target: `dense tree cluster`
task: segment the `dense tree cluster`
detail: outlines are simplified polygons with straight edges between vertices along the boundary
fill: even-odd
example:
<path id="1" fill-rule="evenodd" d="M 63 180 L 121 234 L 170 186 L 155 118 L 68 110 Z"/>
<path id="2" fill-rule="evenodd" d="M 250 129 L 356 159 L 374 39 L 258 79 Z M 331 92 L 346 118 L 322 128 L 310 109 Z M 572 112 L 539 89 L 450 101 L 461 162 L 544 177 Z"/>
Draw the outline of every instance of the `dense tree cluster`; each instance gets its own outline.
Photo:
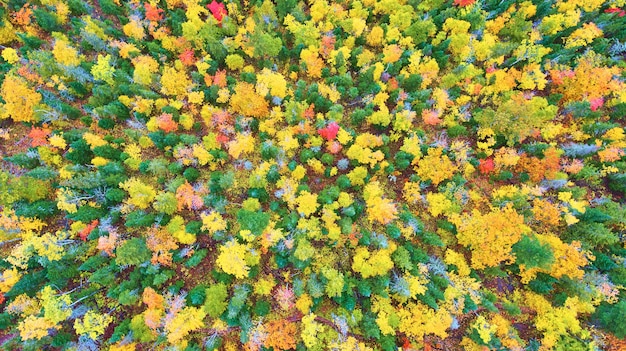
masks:
<path id="1" fill-rule="evenodd" d="M 626 0 L 253 0 L 249 1 L 167 0 L 2 0 L 0 16 L 0 350 L 398 350 L 623 350 L 626 324 L 618 322 L 626 315 Z"/>

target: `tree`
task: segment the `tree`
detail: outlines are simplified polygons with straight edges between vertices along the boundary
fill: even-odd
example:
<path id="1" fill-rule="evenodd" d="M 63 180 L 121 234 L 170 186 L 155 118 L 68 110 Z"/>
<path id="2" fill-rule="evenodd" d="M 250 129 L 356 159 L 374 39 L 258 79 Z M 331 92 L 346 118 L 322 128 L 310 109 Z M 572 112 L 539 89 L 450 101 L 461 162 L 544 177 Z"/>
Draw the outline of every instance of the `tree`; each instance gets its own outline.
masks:
<path id="1" fill-rule="evenodd" d="M 383 197 L 383 192 L 378 181 L 368 183 L 364 188 L 363 193 L 367 208 L 368 219 L 373 222 L 375 221 L 381 224 L 387 224 L 394 220 L 397 216 L 398 211 L 397 211 L 396 207 L 391 200 Z"/>
<path id="2" fill-rule="evenodd" d="M 317 211 L 319 205 L 317 202 L 318 194 L 312 194 L 307 191 L 302 191 L 296 200 L 298 207 L 298 212 L 303 216 L 308 217 Z"/>
<path id="3" fill-rule="evenodd" d="M 417 166 L 414 166 L 416 173 L 425 181 L 431 181 L 436 186 L 442 182 L 452 177 L 458 168 L 450 159 L 448 156 L 443 154 L 443 148 L 429 148 L 426 156 L 417 162 Z"/>
<path id="4" fill-rule="evenodd" d="M 133 205 L 140 209 L 145 209 L 149 207 L 155 198 L 157 194 L 153 187 L 143 183 L 139 180 L 135 178 L 131 178 L 124 182 L 119 184 L 120 187 L 128 192 L 131 197 L 127 200 L 129 204 Z"/>
<path id="5" fill-rule="evenodd" d="M 174 214 L 177 210 L 178 206 L 178 201 L 174 193 L 161 191 L 156 195 L 154 203 L 152 205 L 156 211 L 164 213 L 170 215 Z"/>
<path id="6" fill-rule="evenodd" d="M 529 268 L 539 267 L 545 269 L 549 268 L 552 263 L 554 263 L 554 256 L 549 244 L 540 242 L 536 237 L 526 235 L 518 242 L 512 246 L 512 251 L 515 255 L 515 262 Z"/>
<path id="7" fill-rule="evenodd" d="M 246 116 L 261 118 L 269 115 L 269 106 L 265 98 L 256 93 L 252 84 L 243 82 L 237 84 L 234 89 L 234 93 L 230 99 L 230 107 L 232 112 Z"/>
<path id="8" fill-rule="evenodd" d="M 196 238 L 194 234 L 187 232 L 187 228 L 185 224 L 184 218 L 178 215 L 172 218 L 166 227 L 167 232 L 173 236 L 179 243 L 184 244 L 191 244 L 195 242 Z"/>
<path id="9" fill-rule="evenodd" d="M 237 222 L 239 223 L 241 230 L 248 230 L 256 236 L 261 235 L 270 222 L 270 214 L 259 211 L 251 211 L 243 209 L 237 212 Z"/>
<path id="10" fill-rule="evenodd" d="M 193 186 L 186 180 L 185 183 L 181 184 L 176 190 L 176 197 L 178 204 L 178 209 L 179 211 L 185 208 L 192 210 L 196 210 L 201 209 L 204 205 L 201 195 L 207 190 L 204 188 L 200 189 L 197 193 Z"/>
<path id="11" fill-rule="evenodd" d="M 219 250 L 220 252 L 216 261 L 216 264 L 225 272 L 233 275 L 237 278 L 242 279 L 247 277 L 250 270 L 250 265 L 259 258 L 255 254 L 248 245 L 240 244 L 234 240 L 232 240 L 221 246 Z"/>
<path id="12" fill-rule="evenodd" d="M 17 122 L 31 122 L 36 120 L 35 113 L 36 106 L 42 101 L 42 96 L 37 92 L 31 89 L 25 80 L 20 77 L 11 74 L 6 76 L 0 88 L 0 95 L 4 100 L 4 104 L 0 104 L 0 119 L 11 118 Z"/>
<path id="13" fill-rule="evenodd" d="M 514 94 L 499 105 L 496 110 L 488 108 L 479 113 L 475 118 L 481 127 L 486 128 L 490 128 L 498 134 L 505 137 L 509 146 L 522 141 L 528 137 L 534 129 L 539 129 L 543 127 L 545 123 L 555 118 L 558 108 L 557 106 L 550 105 L 546 99 L 542 97 L 533 97 L 527 100 L 522 93 Z"/>
<path id="14" fill-rule="evenodd" d="M 119 265 L 137 265 L 142 263 L 150 259 L 150 252 L 148 248 L 144 239 L 140 238 L 133 238 L 124 242 L 117 248 L 116 253 L 116 257 L 115 262 Z"/>
<path id="15" fill-rule="evenodd" d="M 113 75 L 114 77 L 115 68 L 111 66 L 111 55 L 101 56 L 103 55 L 98 55 L 97 61 L 96 65 L 92 66 L 91 72 L 95 79 L 104 81 L 110 85 L 114 84 Z"/>
<path id="16" fill-rule="evenodd" d="M 254 53 L 256 57 L 275 57 L 280 51 L 282 47 L 282 40 L 278 37 L 273 36 L 269 33 L 265 33 L 257 29 L 252 35 L 250 40 L 254 45 Z"/>
<path id="17" fill-rule="evenodd" d="M 206 289 L 206 299 L 204 305 L 204 309 L 209 316 L 213 318 L 218 318 L 226 309 L 228 304 L 227 300 L 228 296 L 228 291 L 226 285 L 223 283 L 218 283 L 212 285 Z"/>
<path id="18" fill-rule="evenodd" d="M 165 326 L 165 330 L 167 334 L 167 341 L 173 344 L 179 344 L 188 333 L 204 326 L 203 320 L 207 314 L 203 309 L 192 307 L 185 307 L 172 318 L 166 321 Z"/>
<path id="19" fill-rule="evenodd" d="M 457 217 L 453 221 L 456 226 L 458 231 L 457 236 L 459 243 L 471 249 L 472 253 L 471 266 L 476 269 L 481 269 L 487 267 L 494 267 L 503 262 L 511 262 L 514 258 L 511 252 L 512 245 L 518 242 L 522 237 L 522 235 L 530 232 L 530 228 L 524 224 L 524 217 L 516 212 L 511 203 L 508 203 L 503 209 L 497 208 L 485 214 L 481 213 L 475 209 L 471 215 L 467 214 Z"/>
<path id="20" fill-rule="evenodd" d="M 172 251 L 177 249 L 179 247 L 175 240 L 175 237 L 168 232 L 169 231 L 154 227 L 149 230 L 146 242 L 148 248 L 153 252 L 151 262 L 153 265 L 160 264 L 167 266 L 172 264 Z"/>
<path id="21" fill-rule="evenodd" d="M 166 95 L 173 96 L 184 96 L 191 85 L 191 81 L 188 76 L 184 70 L 179 70 L 175 68 L 171 67 L 165 67 L 161 79 L 161 92 Z"/>
<path id="22" fill-rule="evenodd" d="M 599 323 L 601 327 L 615 334 L 619 338 L 626 339 L 626 325 L 623 323 L 616 323 L 617 318 L 626 314 L 626 301 L 623 300 L 615 304 L 610 304 L 603 302 L 597 309 L 593 316 Z"/>
<path id="23" fill-rule="evenodd" d="M 83 317 L 82 319 L 76 319 L 74 323 L 74 327 L 77 334 L 86 335 L 93 340 L 97 339 L 100 335 L 104 334 L 106 327 L 113 321 L 113 317 L 109 315 L 103 315 L 93 311 L 94 310 L 89 310 Z"/>
<path id="24" fill-rule="evenodd" d="M 395 251 L 395 248 L 383 249 L 371 252 L 366 247 L 358 247 L 354 256 L 352 266 L 352 270 L 361 274 L 362 278 L 385 275 L 395 266 L 391 258 L 391 254 Z"/>
<path id="25" fill-rule="evenodd" d="M 275 350 L 288 350 L 296 348 L 296 335 L 297 329 L 295 324 L 284 319 L 274 321 L 270 322 L 267 325 L 268 336 L 265 342 L 265 347 L 271 347 Z"/>
<path id="26" fill-rule="evenodd" d="M 55 327 L 54 323 L 46 318 L 30 315 L 20 322 L 17 327 L 20 332 L 20 336 L 22 340 L 27 341 L 33 339 L 38 340 L 48 335 L 50 329 Z"/>
<path id="27" fill-rule="evenodd" d="M 227 229 L 227 222 L 218 212 L 214 211 L 207 214 L 201 214 L 202 222 L 202 230 L 207 230 L 212 236 L 215 232 L 219 231 L 223 231 Z"/>

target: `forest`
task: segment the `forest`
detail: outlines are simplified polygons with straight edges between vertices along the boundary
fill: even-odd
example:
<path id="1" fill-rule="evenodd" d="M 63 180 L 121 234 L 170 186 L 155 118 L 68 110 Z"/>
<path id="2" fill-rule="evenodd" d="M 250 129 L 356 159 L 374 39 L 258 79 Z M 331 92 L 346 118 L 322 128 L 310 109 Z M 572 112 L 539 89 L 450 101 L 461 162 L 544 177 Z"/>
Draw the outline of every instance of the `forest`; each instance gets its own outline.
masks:
<path id="1" fill-rule="evenodd" d="M 135 351 L 288 351 L 444 351 L 626 351 L 626 0 L 0 0 L 0 350 Z"/>

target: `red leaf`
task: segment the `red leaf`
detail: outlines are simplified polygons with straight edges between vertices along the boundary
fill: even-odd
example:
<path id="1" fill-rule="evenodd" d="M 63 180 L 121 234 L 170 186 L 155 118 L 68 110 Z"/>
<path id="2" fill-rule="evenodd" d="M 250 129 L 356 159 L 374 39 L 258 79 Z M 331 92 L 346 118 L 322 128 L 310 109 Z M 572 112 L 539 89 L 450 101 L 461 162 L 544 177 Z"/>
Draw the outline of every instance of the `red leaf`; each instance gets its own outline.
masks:
<path id="1" fill-rule="evenodd" d="M 489 158 L 489 159 L 480 160 L 479 169 L 479 170 L 482 174 L 486 174 L 494 172 L 495 166 L 493 159 Z"/>
<path id="2" fill-rule="evenodd" d="M 228 143 L 230 140 L 231 139 L 227 136 L 221 133 L 218 133 L 217 137 L 217 141 L 220 143 L 224 145 Z"/>
<path id="3" fill-rule="evenodd" d="M 339 130 L 339 126 L 336 122 L 332 122 L 324 128 L 318 130 L 318 133 L 325 139 L 329 141 L 334 140 Z"/>
<path id="4" fill-rule="evenodd" d="M 454 4 L 458 6 L 464 7 L 467 6 L 472 5 L 477 0 L 454 0 Z"/>
<path id="5" fill-rule="evenodd" d="M 98 226 L 99 221 L 97 219 L 95 220 L 94 220 L 88 225 L 79 232 L 79 236 L 83 241 L 87 241 L 87 238 L 90 233 Z"/>
<path id="6" fill-rule="evenodd" d="M 409 339 L 406 336 L 401 339 L 403 339 L 403 343 L 402 348 L 405 350 L 407 350 L 411 348 L 411 344 Z"/>
<path id="7" fill-rule="evenodd" d="M 626 15 L 626 11 L 623 10 L 618 8 L 610 8 L 603 11 L 606 13 L 617 13 L 619 17 L 623 17 Z"/>
<path id="8" fill-rule="evenodd" d="M 225 9 L 225 5 L 222 3 L 218 3 L 214 0 L 209 4 L 208 3 L 207 7 L 211 12 L 214 18 L 215 18 L 220 24 L 223 18 L 223 17 L 227 15 L 227 10 Z"/>
<path id="9" fill-rule="evenodd" d="M 604 100 L 603 97 L 598 97 L 600 98 L 594 98 L 589 101 L 590 103 L 590 108 L 592 111 L 596 111 L 599 108 L 604 104 Z"/>

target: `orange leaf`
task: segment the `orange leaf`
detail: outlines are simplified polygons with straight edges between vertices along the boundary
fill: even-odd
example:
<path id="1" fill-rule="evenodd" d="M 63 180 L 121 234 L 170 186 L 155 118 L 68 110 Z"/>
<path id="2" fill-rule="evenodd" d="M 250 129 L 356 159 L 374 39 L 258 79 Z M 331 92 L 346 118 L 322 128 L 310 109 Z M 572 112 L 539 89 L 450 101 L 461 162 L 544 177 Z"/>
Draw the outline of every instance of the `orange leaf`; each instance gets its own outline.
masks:
<path id="1" fill-rule="evenodd" d="M 332 35 L 327 35 L 322 38 L 322 46 L 320 50 L 321 54 L 325 57 L 327 57 L 335 47 L 336 38 Z"/>
<path id="2" fill-rule="evenodd" d="M 441 123 L 442 121 L 439 117 L 437 112 L 433 110 L 427 109 L 422 111 L 422 119 L 425 124 L 430 125 L 437 125 Z"/>
<path id="3" fill-rule="evenodd" d="M 312 119 L 315 115 L 314 109 L 315 105 L 314 104 L 310 104 L 309 108 L 306 109 L 304 113 L 304 117 L 308 119 Z"/>
<path id="4" fill-rule="evenodd" d="M 149 3 L 145 3 L 145 15 L 147 20 L 152 21 L 158 21 L 162 20 L 162 16 L 163 10 L 157 7 L 158 6 L 153 6 Z"/>
<path id="5" fill-rule="evenodd" d="M 14 22 L 15 24 L 25 26 L 25 25 L 29 25 L 31 22 L 31 16 L 33 15 L 33 11 L 29 6 L 28 4 L 25 4 L 19 11 L 14 14 L 13 13 Z"/>
<path id="6" fill-rule="evenodd" d="M 157 124 L 160 129 L 161 129 L 165 132 L 173 132 L 177 130 L 178 129 L 178 125 L 172 118 L 172 114 L 167 113 L 163 113 L 162 115 L 157 118 Z"/>
<path id="7" fill-rule="evenodd" d="M 31 130 L 28 135 L 32 140 L 31 145 L 33 147 L 35 147 L 48 144 L 47 137 L 51 132 L 50 128 L 49 130 L 45 125 L 43 127 L 39 128 L 32 127 Z"/>
<path id="8" fill-rule="evenodd" d="M 209 86 L 213 85 L 213 76 L 209 75 L 210 74 L 205 74 L 204 77 L 204 81 L 207 86 Z"/>
<path id="9" fill-rule="evenodd" d="M 179 55 L 179 58 L 182 63 L 186 66 L 190 66 L 194 64 L 195 63 L 195 59 L 194 52 L 192 49 L 187 49 Z"/>
<path id="10" fill-rule="evenodd" d="M 482 174 L 486 174 L 494 172 L 495 166 L 494 162 L 492 158 L 488 158 L 483 160 L 484 159 L 479 160 L 480 164 L 479 165 L 479 170 Z"/>
<path id="11" fill-rule="evenodd" d="M 212 117 L 212 121 L 214 125 L 219 126 L 227 125 L 232 123 L 232 119 L 230 114 L 229 114 L 227 110 L 221 110 L 214 113 L 213 113 Z"/>
<path id="12" fill-rule="evenodd" d="M 464 7 L 467 6 L 471 5 L 477 0 L 454 0 L 454 4 L 458 6 Z"/>
<path id="13" fill-rule="evenodd" d="M 224 70 L 217 70 L 213 79 L 213 84 L 217 85 L 218 87 L 223 88 L 227 86 L 227 82 L 226 77 L 227 79 L 226 71 Z"/>
<path id="14" fill-rule="evenodd" d="M 399 85 L 397 79 L 394 77 L 393 77 L 388 80 L 388 86 L 390 91 L 391 91 L 395 90 L 399 88 Z"/>
<path id="15" fill-rule="evenodd" d="M 178 203 L 178 209 L 181 210 L 184 208 L 191 210 L 196 210 L 201 209 L 204 205 L 202 198 L 199 194 L 197 194 L 192 185 L 186 181 L 184 184 L 180 185 L 176 192 L 176 196 Z M 200 189 L 199 191 L 201 194 L 207 190 L 205 189 Z"/>
<path id="16" fill-rule="evenodd" d="M 99 221 L 97 220 L 98 219 L 94 220 L 88 225 L 79 232 L 79 237 L 84 241 L 86 241 L 88 236 L 98 225 Z"/>

